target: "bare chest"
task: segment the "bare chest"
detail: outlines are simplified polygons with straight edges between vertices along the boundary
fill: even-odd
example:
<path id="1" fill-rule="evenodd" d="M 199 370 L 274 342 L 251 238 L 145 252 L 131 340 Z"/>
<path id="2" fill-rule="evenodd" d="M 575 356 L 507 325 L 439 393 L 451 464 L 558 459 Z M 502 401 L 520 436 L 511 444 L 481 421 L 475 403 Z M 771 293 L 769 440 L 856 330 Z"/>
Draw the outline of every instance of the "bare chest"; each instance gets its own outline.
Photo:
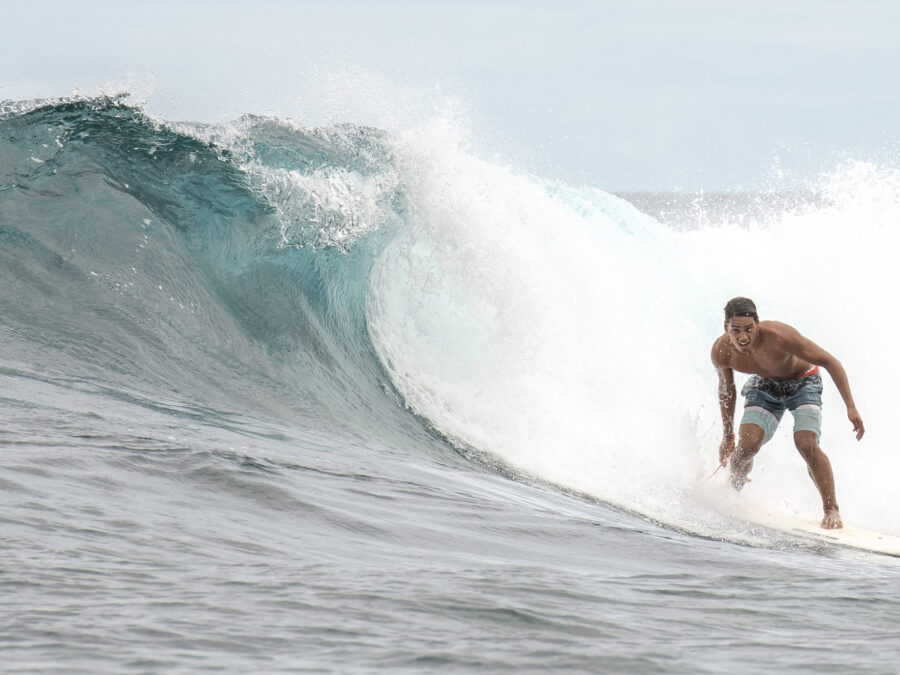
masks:
<path id="1" fill-rule="evenodd" d="M 740 372 L 759 375 L 763 377 L 779 380 L 790 379 L 797 376 L 798 372 L 802 372 L 805 368 L 806 364 L 792 354 L 783 352 L 774 354 L 763 351 L 747 354 L 743 354 L 733 351 L 731 355 L 731 367 Z"/>

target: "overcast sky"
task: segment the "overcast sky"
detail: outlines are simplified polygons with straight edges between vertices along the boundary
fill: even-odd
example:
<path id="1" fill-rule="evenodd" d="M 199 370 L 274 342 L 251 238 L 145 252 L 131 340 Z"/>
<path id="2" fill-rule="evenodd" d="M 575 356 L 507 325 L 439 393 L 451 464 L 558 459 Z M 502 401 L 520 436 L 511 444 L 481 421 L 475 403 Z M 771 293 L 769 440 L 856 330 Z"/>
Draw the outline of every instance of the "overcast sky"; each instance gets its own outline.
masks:
<path id="1" fill-rule="evenodd" d="M 797 187 L 851 158 L 893 163 L 900 155 L 900 2 L 890 1 L 767 0 L 469 1 L 290 1 L 180 0 L 83 2 L 0 0 L 0 100 L 53 97 L 126 86 L 146 102 L 149 111 L 167 119 L 225 121 L 246 113 L 271 113 L 310 125 L 339 121 L 373 124 L 399 131 L 451 107 L 469 122 L 475 151 L 543 176 L 613 190 L 743 190 Z"/>

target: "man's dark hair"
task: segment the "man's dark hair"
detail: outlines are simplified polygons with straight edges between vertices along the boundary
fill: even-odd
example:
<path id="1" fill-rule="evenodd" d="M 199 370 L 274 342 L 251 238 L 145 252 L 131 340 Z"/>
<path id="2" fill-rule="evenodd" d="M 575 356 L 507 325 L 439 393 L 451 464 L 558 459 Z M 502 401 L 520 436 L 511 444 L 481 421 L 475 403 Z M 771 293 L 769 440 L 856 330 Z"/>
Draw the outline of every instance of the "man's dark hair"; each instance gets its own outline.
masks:
<path id="1" fill-rule="evenodd" d="M 724 308 L 725 318 L 726 322 L 735 317 L 748 317 L 752 318 L 757 322 L 759 322 L 756 306 L 753 301 L 748 298 L 742 297 L 737 297 L 728 301 Z"/>

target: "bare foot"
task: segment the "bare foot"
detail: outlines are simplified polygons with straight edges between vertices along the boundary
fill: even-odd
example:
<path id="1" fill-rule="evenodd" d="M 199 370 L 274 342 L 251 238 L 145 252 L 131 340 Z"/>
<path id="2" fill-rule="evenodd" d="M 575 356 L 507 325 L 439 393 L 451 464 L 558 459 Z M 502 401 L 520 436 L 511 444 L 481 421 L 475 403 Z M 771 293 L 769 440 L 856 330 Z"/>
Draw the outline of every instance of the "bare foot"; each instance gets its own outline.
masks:
<path id="1" fill-rule="evenodd" d="M 747 473 L 742 474 L 732 468 L 729 478 L 729 483 L 734 490 L 739 491 L 749 482 L 751 482 L 751 479 Z"/>
<path id="2" fill-rule="evenodd" d="M 841 517 L 838 511 L 833 509 L 833 510 L 826 511 L 821 523 L 821 527 L 824 529 L 838 529 L 843 527 Z"/>

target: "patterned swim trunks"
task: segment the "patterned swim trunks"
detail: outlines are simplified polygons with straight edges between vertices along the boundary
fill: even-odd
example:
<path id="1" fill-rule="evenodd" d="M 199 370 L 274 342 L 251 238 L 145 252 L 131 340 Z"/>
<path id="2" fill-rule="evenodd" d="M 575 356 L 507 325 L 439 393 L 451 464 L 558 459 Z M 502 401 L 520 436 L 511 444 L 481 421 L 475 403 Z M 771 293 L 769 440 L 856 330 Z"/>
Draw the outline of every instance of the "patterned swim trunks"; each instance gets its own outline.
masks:
<path id="1" fill-rule="evenodd" d="M 763 443 L 767 443 L 773 436 L 780 422 L 785 410 L 790 410 L 794 418 L 794 431 L 813 431 L 818 439 L 821 433 L 822 381 L 816 365 L 798 379 L 788 380 L 774 380 L 756 375 L 750 376 L 740 392 L 745 398 L 745 408 L 741 424 L 754 424 L 762 428 L 765 434 Z"/>

